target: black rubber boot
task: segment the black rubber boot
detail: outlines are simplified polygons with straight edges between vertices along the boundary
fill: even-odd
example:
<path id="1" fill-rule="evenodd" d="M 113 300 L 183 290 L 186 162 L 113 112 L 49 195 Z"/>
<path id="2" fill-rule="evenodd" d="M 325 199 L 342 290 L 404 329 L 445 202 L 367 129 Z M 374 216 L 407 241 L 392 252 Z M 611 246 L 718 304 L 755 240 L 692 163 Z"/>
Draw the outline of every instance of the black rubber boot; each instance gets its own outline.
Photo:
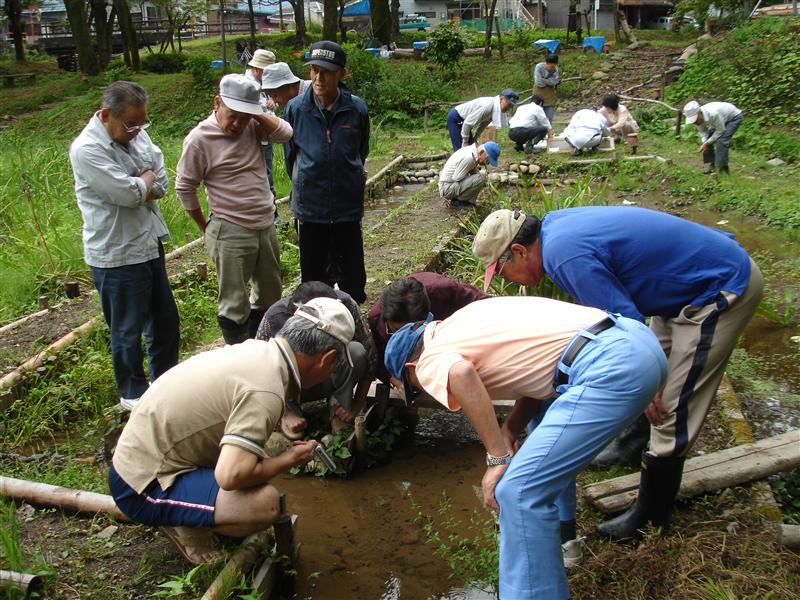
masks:
<path id="1" fill-rule="evenodd" d="M 640 529 L 645 526 L 648 522 L 657 527 L 668 527 L 675 499 L 680 486 L 685 457 L 656 458 L 645 453 L 642 458 L 642 470 L 638 496 L 633 506 L 624 513 L 613 519 L 601 523 L 598 527 L 598 532 L 605 537 L 617 540 L 637 538 L 641 537 Z"/>
<path id="2" fill-rule="evenodd" d="M 218 321 L 225 343 L 229 345 L 240 343 L 248 339 L 248 323 L 241 324 L 241 325 L 225 317 L 218 316 Z"/>
<path id="3" fill-rule="evenodd" d="M 247 324 L 248 330 L 248 337 L 252 339 L 255 338 L 260 324 L 267 310 L 255 309 L 251 309 Z"/>
<path id="4" fill-rule="evenodd" d="M 622 431 L 616 440 L 593 459 L 589 465 L 591 469 L 605 470 L 616 464 L 622 466 L 637 466 L 643 453 L 646 448 L 650 438 L 650 424 L 643 413 L 638 418 Z"/>

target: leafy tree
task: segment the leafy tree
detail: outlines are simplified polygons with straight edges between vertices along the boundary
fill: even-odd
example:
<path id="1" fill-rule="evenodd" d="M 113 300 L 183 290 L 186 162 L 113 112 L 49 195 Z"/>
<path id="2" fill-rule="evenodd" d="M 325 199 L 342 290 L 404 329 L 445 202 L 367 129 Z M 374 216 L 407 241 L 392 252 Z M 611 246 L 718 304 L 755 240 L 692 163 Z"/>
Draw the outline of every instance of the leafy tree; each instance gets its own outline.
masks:
<path id="1" fill-rule="evenodd" d="M 439 66 L 450 76 L 454 75 L 458 69 L 458 63 L 467 44 L 463 33 L 452 21 L 447 21 L 440 24 L 430 33 L 426 50 L 426 58 Z"/>
<path id="2" fill-rule="evenodd" d="M 125 65 L 135 71 L 140 70 L 141 66 L 136 33 L 127 0 L 113 0 L 115 10 L 123 41 L 123 52 Z"/>
<path id="3" fill-rule="evenodd" d="M 305 9 L 304 0 L 287 0 L 293 8 L 295 23 L 295 46 L 298 48 L 304 48 L 307 44 L 307 36 L 304 9 Z"/>
<path id="4" fill-rule="evenodd" d="M 337 37 L 337 21 L 339 5 L 339 0 L 324 0 L 323 9 L 324 7 L 323 20 L 323 39 L 332 41 L 336 41 Z"/>

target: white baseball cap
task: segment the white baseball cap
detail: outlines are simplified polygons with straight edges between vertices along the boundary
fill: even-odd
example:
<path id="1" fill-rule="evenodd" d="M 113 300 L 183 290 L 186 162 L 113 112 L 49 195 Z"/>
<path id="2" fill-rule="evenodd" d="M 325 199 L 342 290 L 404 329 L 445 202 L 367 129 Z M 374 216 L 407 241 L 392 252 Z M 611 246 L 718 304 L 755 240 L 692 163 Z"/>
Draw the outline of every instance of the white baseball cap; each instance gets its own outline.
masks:
<path id="1" fill-rule="evenodd" d="M 221 100 L 226 107 L 234 111 L 254 115 L 259 115 L 263 114 L 263 110 L 259 102 L 261 92 L 257 83 L 239 74 L 228 74 L 221 79 L 219 89 L 219 95 Z"/>
<path id="2" fill-rule="evenodd" d="M 341 342 L 344 346 L 348 363 L 352 368 L 353 362 L 349 352 L 348 345 L 355 335 L 355 324 L 354 319 L 348 308 L 339 300 L 320 296 L 300 305 L 293 315 L 302 317 L 315 323 L 317 327 Z M 317 312 L 317 317 L 304 310 L 305 306 L 312 308 Z"/>
<path id="3" fill-rule="evenodd" d="M 691 124 L 695 123 L 698 115 L 701 109 L 700 104 L 696 101 L 692 100 L 685 105 L 683 109 L 683 112 L 686 118 L 686 123 Z"/>

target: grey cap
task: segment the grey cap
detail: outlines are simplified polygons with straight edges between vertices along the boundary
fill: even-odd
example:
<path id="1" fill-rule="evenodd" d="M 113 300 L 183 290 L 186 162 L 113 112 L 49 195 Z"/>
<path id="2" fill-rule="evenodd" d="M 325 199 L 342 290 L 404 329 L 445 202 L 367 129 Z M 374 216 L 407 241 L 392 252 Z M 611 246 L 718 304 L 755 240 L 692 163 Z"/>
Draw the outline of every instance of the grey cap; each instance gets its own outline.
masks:
<path id="1" fill-rule="evenodd" d="M 219 95 L 222 102 L 227 108 L 237 112 L 254 115 L 259 115 L 263 114 L 263 110 L 259 102 L 261 92 L 256 82 L 245 77 L 239 74 L 228 74 L 221 79 L 219 89 Z"/>
<path id="2" fill-rule="evenodd" d="M 293 74 L 287 63 L 283 62 L 278 62 L 265 67 L 262 74 L 262 90 L 274 90 L 286 85 L 297 83 L 301 80 Z"/>

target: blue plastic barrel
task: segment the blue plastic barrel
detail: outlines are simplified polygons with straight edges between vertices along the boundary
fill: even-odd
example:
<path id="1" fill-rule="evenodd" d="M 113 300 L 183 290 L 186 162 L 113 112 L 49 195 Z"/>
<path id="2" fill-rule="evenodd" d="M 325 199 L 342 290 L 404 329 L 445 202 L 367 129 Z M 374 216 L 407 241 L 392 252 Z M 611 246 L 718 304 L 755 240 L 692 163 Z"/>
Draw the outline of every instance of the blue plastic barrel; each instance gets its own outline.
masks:
<path id="1" fill-rule="evenodd" d="M 584 49 L 591 48 L 597 53 L 601 53 L 605 45 L 605 36 L 590 36 L 583 38 L 582 48 Z"/>
<path id="2" fill-rule="evenodd" d="M 215 69 L 222 69 L 223 67 L 223 61 L 221 60 L 212 60 L 211 63 L 211 67 Z"/>
<path id="3" fill-rule="evenodd" d="M 428 42 L 426 41 L 415 41 L 413 42 L 412 43 L 412 49 L 417 50 L 422 50 L 426 48 L 427 48 Z"/>
<path id="4" fill-rule="evenodd" d="M 544 48 L 550 53 L 556 53 L 561 44 L 560 40 L 539 39 L 533 42 L 533 49 L 540 49 Z"/>
<path id="5" fill-rule="evenodd" d="M 365 51 L 369 53 L 373 56 L 375 57 L 379 57 L 380 55 L 381 49 L 379 48 L 366 48 Z"/>

